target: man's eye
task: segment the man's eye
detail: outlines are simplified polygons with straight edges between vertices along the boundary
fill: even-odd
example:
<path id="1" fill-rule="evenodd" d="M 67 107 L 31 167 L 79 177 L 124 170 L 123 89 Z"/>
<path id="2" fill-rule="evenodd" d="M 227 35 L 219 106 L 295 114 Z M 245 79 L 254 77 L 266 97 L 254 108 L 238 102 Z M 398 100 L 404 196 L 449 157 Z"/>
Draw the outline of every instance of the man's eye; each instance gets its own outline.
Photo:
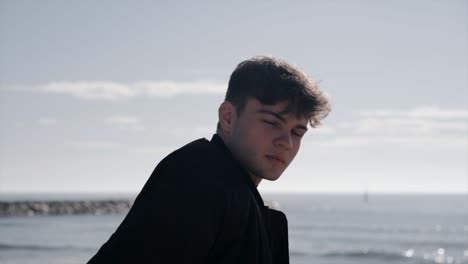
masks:
<path id="1" fill-rule="evenodd" d="M 301 138 L 302 138 L 304 134 L 302 133 L 297 132 L 293 131 L 292 132 L 293 135 L 298 137 Z"/>
<path id="2" fill-rule="evenodd" d="M 273 126 L 277 126 L 279 124 L 277 122 L 273 121 L 263 120 L 263 122 Z"/>

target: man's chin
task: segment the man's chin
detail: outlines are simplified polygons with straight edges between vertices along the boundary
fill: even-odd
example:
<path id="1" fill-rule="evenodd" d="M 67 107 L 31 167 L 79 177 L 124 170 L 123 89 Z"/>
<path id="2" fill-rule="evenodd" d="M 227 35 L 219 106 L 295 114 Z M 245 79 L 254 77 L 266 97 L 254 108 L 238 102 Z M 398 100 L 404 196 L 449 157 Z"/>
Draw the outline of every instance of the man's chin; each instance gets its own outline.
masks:
<path id="1" fill-rule="evenodd" d="M 282 174 L 283 173 L 276 174 L 272 174 L 266 175 L 261 173 L 257 174 L 259 176 L 257 176 L 254 174 L 250 173 L 250 175 L 255 184 L 258 186 L 259 183 L 263 180 L 265 180 L 273 182 L 279 179 Z"/>
<path id="2" fill-rule="evenodd" d="M 263 177 L 263 179 L 274 182 L 275 181 L 279 179 L 281 175 L 275 176 L 277 175 L 271 175 Z"/>

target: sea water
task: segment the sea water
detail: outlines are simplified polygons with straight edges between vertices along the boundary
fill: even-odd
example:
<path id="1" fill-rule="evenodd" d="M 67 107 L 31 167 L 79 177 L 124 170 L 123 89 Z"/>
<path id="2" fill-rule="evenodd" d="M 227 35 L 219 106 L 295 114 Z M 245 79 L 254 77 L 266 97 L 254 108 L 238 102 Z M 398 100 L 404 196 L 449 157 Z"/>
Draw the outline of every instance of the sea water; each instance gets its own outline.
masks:
<path id="1" fill-rule="evenodd" d="M 264 199 L 279 208 L 287 214 L 289 225 L 290 263 L 302 264 L 311 263 L 338 264 L 370 263 L 374 264 L 387 263 L 468 263 L 468 197 L 464 195 L 370 195 L 366 196 L 346 194 L 264 194 Z M 29 263 L 33 264 L 42 263 L 59 264 L 87 262 L 115 230 L 126 214 L 114 214 L 112 215 L 75 215 L 12 217 L 0 217 L 0 263 Z M 47 195 L 33 197 L 25 195 L 0 195 L 0 200 L 41 199 L 64 199 L 66 197 Z M 113 198 L 118 199 L 135 198 L 130 195 L 119 195 L 110 197 L 96 195 L 92 196 L 76 195 L 67 199 L 80 199 Z"/>

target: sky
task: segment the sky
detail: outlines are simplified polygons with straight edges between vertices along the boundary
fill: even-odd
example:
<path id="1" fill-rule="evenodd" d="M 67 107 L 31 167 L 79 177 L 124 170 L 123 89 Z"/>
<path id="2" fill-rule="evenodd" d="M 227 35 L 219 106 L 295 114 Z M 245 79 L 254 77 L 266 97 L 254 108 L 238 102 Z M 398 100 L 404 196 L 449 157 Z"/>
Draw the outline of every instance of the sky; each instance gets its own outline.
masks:
<path id="1" fill-rule="evenodd" d="M 278 181 L 260 183 L 260 192 L 282 192 L 459 193 L 468 193 L 468 79 L 467 28 L 468 6 L 465 0 L 360 1 L 330 0 L 304 1 L 136 1 L 0 1 L 0 192 L 139 192 L 159 161 L 174 150 L 198 138 L 210 139 L 216 129 L 218 107 L 223 100 L 230 74 L 240 61 L 258 55 L 276 56 L 300 67 L 330 96 L 333 109 L 320 128 L 309 129 L 296 158 Z"/>

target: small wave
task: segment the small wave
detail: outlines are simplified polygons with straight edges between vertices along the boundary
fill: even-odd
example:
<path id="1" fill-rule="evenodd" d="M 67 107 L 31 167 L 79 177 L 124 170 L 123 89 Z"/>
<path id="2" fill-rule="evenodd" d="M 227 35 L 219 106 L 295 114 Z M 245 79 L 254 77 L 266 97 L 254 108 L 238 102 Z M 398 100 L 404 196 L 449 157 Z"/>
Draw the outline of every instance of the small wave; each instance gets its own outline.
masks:
<path id="1" fill-rule="evenodd" d="M 323 257 L 355 258 L 364 259 L 377 259 L 389 261 L 406 259 L 406 257 L 400 252 L 391 252 L 368 249 L 370 250 L 359 250 L 355 249 L 357 250 L 341 251 L 333 251 L 322 254 Z"/>
<path id="2" fill-rule="evenodd" d="M 0 243 L 0 251 L 7 250 L 16 250 L 37 251 L 55 251 L 70 250 L 74 250 L 85 251 L 96 250 L 93 248 L 88 248 L 69 246 L 71 245 L 63 246 L 45 246 L 37 245 L 17 244 L 10 244 Z"/>
<path id="3" fill-rule="evenodd" d="M 24 226 L 26 225 L 22 223 L 6 222 L 0 222 L 0 227 L 13 227 Z"/>
<path id="4" fill-rule="evenodd" d="M 390 262 L 394 261 L 399 262 L 404 262 L 409 261 L 412 263 L 453 263 L 468 264 L 468 260 L 464 257 L 460 258 L 455 256 L 447 255 L 446 256 L 445 251 L 443 248 L 439 248 L 436 252 L 420 252 L 420 254 L 415 254 L 415 252 L 412 248 L 403 252 L 392 252 L 380 250 L 375 250 L 371 249 L 367 250 L 357 250 L 359 249 L 344 251 L 339 251 L 337 250 L 324 253 L 324 254 L 319 255 L 323 257 L 336 258 L 351 258 L 358 259 L 361 261 L 366 260 L 370 261 L 375 260 L 386 262 Z"/>

